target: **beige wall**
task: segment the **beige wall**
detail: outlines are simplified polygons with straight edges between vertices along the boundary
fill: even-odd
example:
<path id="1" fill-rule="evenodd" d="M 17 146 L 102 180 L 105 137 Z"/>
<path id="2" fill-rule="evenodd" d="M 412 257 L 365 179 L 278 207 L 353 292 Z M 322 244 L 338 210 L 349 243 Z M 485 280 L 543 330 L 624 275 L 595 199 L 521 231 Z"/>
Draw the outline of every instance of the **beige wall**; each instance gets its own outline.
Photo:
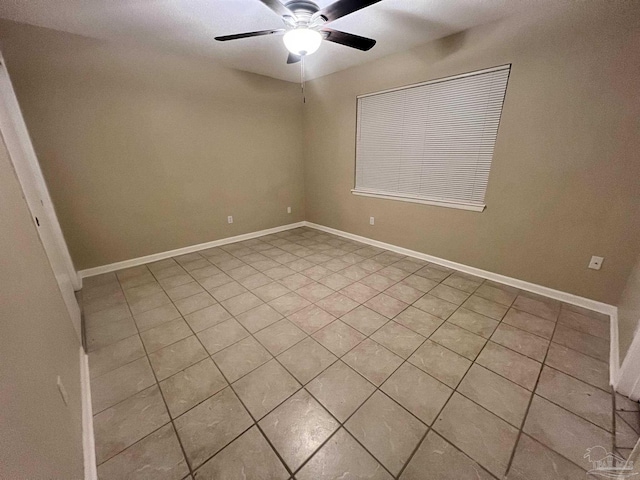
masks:
<path id="1" fill-rule="evenodd" d="M 83 466 L 79 350 L 78 342 L 55 279 L 36 231 L 3 142 L 0 136 L 0 282 L 0 433 L 0 479 L 51 478 L 78 479 L 83 477 Z M 56 384 L 59 375 L 69 395 L 69 406 L 65 406 Z"/>
<path id="2" fill-rule="evenodd" d="M 628 279 L 618 306 L 619 341 L 620 347 L 620 361 L 622 363 L 640 323 L 640 256 L 639 256 Z"/>
<path id="3" fill-rule="evenodd" d="M 546 18 L 514 18 L 479 28 L 309 82 L 305 118 L 305 193 L 307 220 L 501 274 L 613 304 L 617 302 L 640 246 L 640 135 L 640 97 L 637 84 L 640 77 L 640 2 L 573 2 L 574 9 L 549 12 Z M 487 209 L 480 213 L 351 195 L 354 179 L 356 95 L 508 63 L 513 63 L 486 197 Z M 601 272 L 586 269 L 592 254 L 606 257 Z M 375 226 L 368 226 L 369 216 L 375 216 Z"/>
<path id="4" fill-rule="evenodd" d="M 299 221 L 304 219 L 302 144 L 301 136 L 302 104 L 298 85 L 217 66 L 212 61 L 120 46 L 109 46 L 95 40 L 0 20 L 0 45 L 76 268 L 83 269 Z M 227 215 L 234 215 L 234 224 L 227 225 Z M 293 208 L 291 216 L 285 212 L 288 206 Z"/>
<path id="5" fill-rule="evenodd" d="M 640 3 L 619 1 L 568 4 L 541 17 L 511 18 L 309 82 L 307 103 L 303 107 L 297 85 L 228 69 L 200 59 L 116 46 L 40 28 L 0 21 L 0 43 L 77 269 L 82 269 L 301 220 L 308 220 L 616 305 L 640 245 L 640 165 L 638 161 L 640 105 L 636 82 L 640 75 L 638 16 Z M 480 213 L 353 196 L 355 96 L 364 93 L 506 63 L 513 65 L 486 201 L 489 208 Z M 606 258 L 601 272 L 586 269 L 591 254 Z M 227 225 L 226 215 L 234 215 L 235 224 Z M 375 227 L 367 225 L 371 215 L 376 217 Z"/>

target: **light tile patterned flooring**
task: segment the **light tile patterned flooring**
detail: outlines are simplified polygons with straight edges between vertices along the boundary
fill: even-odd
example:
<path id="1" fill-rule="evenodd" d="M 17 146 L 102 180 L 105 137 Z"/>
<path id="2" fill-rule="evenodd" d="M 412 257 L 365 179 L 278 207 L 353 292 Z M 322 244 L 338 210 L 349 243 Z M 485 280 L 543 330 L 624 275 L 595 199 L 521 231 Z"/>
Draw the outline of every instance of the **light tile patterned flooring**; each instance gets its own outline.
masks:
<path id="1" fill-rule="evenodd" d="M 583 456 L 588 447 L 613 448 L 613 404 L 608 385 L 608 317 L 432 264 L 306 228 L 301 228 L 86 279 L 82 294 L 90 356 L 91 383 L 98 472 L 101 479 L 145 478 L 162 479 L 457 479 L 583 479 L 590 465 Z M 616 416 L 618 453 L 627 456 L 638 437 L 638 405 L 619 396 Z"/>

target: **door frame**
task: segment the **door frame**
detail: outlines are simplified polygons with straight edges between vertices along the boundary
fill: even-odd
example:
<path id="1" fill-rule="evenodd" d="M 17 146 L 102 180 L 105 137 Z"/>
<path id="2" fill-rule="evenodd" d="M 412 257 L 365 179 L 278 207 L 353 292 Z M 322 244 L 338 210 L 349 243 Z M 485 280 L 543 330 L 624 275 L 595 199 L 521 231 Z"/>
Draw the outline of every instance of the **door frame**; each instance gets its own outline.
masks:
<path id="1" fill-rule="evenodd" d="M 79 340 L 82 344 L 81 315 L 74 291 L 81 289 L 81 283 L 74 266 L 66 243 L 44 178 L 13 88 L 4 58 L 0 51 L 0 130 L 26 201 L 31 212 L 33 221 L 55 276 L 73 325 Z"/>
<path id="2" fill-rule="evenodd" d="M 616 391 L 630 398 L 635 401 L 640 401 L 640 322 L 635 331 L 633 340 L 624 358 L 614 385 Z"/>

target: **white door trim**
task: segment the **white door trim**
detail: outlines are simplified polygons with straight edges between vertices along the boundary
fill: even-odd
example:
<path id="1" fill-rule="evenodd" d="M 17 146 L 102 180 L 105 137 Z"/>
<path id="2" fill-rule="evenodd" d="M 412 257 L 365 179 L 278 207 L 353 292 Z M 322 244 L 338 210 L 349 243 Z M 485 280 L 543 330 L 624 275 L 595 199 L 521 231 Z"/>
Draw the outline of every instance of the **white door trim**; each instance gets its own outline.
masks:
<path id="1" fill-rule="evenodd" d="M 80 283 L 66 244 L 43 176 L 7 70 L 5 62 L 0 51 L 0 130 L 23 193 L 33 217 L 34 223 L 54 273 L 78 338 L 81 340 L 80 311 L 73 291 L 80 288 Z"/>
<path id="2" fill-rule="evenodd" d="M 91 397 L 89 363 L 88 356 L 81 346 L 79 350 L 80 360 L 80 372 L 81 392 L 82 414 L 82 433 L 83 445 L 84 477 L 85 480 L 97 480 L 97 472 L 95 450 L 95 442 L 93 424 L 92 402 Z"/>
<path id="3" fill-rule="evenodd" d="M 610 317 L 610 340 L 609 363 L 610 384 L 615 389 L 619 380 L 620 372 L 619 334 L 618 319 L 618 308 L 614 306 L 614 310 Z"/>

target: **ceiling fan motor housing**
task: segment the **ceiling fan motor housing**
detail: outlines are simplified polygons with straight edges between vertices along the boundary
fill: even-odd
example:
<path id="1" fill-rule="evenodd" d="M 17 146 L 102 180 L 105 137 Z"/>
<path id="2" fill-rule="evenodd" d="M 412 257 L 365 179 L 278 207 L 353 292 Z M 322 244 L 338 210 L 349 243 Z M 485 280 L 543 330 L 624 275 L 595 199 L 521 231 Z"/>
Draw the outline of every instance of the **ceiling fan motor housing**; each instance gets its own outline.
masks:
<path id="1" fill-rule="evenodd" d="M 305 0 L 293 0 L 286 3 L 285 7 L 289 9 L 295 16 L 296 26 L 300 27 L 309 26 L 309 24 L 316 20 L 313 16 L 319 11 L 319 7 L 313 2 Z M 327 20 L 322 17 L 323 23 Z"/>

